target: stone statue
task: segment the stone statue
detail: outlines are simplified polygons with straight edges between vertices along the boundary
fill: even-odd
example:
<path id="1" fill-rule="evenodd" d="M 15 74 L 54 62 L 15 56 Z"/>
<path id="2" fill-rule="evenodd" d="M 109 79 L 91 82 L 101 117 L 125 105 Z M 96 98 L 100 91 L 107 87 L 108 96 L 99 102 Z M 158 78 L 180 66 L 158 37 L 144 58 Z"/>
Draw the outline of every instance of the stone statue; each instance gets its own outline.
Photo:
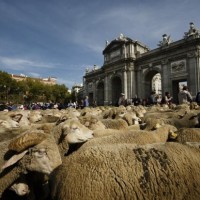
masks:
<path id="1" fill-rule="evenodd" d="M 188 39 L 186 38 L 192 37 L 197 38 L 195 37 L 200 37 L 200 32 L 195 26 L 193 22 L 190 22 L 190 27 L 189 31 L 184 33 L 184 35 L 185 33 L 184 38 Z"/>
<path id="2" fill-rule="evenodd" d="M 85 70 L 85 73 L 89 73 L 89 69 L 88 66 Z"/>
<path id="3" fill-rule="evenodd" d="M 167 34 L 163 34 L 162 38 L 163 36 L 163 40 L 159 42 L 158 46 L 162 47 L 163 46 L 168 46 L 172 41 L 170 38 L 170 34 L 168 37 Z"/>
<path id="4" fill-rule="evenodd" d="M 126 37 L 124 36 L 125 35 L 121 33 L 119 37 L 118 36 L 117 40 L 126 41 L 127 41 Z"/>

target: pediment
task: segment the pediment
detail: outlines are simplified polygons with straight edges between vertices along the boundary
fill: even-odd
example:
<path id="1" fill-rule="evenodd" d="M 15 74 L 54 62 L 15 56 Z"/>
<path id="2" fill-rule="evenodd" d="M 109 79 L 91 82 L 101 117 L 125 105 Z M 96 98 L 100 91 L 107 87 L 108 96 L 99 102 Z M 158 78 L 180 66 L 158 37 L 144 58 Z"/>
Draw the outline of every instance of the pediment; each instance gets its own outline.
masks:
<path id="1" fill-rule="evenodd" d="M 121 48 L 124 42 L 120 41 L 113 41 L 104 49 L 103 54 L 111 52 Z"/>

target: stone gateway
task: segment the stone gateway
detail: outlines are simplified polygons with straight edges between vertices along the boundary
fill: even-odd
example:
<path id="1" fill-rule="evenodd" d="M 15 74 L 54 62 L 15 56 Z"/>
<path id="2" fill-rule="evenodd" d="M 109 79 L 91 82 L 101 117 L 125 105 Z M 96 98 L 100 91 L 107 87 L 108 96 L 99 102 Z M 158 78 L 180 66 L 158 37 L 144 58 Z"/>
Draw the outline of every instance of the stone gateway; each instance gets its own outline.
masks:
<path id="1" fill-rule="evenodd" d="M 178 103 L 178 94 L 182 86 L 187 85 L 193 97 L 195 97 L 200 88 L 200 34 L 199 30 L 195 28 L 193 23 L 191 21 L 192 26 L 189 31 L 184 33 L 183 39 L 173 42 L 165 33 L 163 36 L 163 40 L 158 44 L 158 48 L 151 50 L 143 44 L 127 37 L 122 34 L 117 38 L 110 42 L 106 41 L 106 46 L 103 51 L 104 59 L 104 63 L 102 67 L 94 66 L 93 70 L 87 69 L 83 78 L 84 82 L 84 93 L 89 96 L 90 102 L 96 101 L 98 105 L 117 105 L 121 93 L 125 93 L 125 97 L 129 102 L 135 95 L 146 100 L 153 90 L 159 95 L 163 95 L 167 91 L 172 94 L 174 103 Z"/>

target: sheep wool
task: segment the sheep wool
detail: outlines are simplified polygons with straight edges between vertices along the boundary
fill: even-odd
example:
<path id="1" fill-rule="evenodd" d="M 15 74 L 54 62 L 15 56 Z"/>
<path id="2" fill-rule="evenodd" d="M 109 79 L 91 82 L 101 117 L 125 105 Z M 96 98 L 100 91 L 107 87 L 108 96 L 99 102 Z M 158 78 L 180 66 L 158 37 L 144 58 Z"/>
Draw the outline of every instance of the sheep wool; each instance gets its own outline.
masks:
<path id="1" fill-rule="evenodd" d="M 199 199 L 200 193 L 200 149 L 186 145 L 167 142 L 169 143 L 163 143 L 140 146 L 127 144 L 101 145 L 73 153 L 64 160 L 62 165 L 54 172 L 50 180 L 52 189 L 52 199 L 55 200 L 89 200 L 87 199 L 97 200 L 101 199 L 108 200 L 139 200 L 151 200 L 186 199 L 195 200 Z"/>

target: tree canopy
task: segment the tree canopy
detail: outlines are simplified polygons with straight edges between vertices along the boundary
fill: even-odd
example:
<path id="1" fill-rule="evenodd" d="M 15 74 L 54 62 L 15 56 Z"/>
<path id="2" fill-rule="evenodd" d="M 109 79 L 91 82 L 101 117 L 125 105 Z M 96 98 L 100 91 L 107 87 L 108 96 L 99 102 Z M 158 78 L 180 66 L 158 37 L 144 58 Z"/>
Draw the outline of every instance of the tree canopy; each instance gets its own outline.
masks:
<path id="1" fill-rule="evenodd" d="M 51 85 L 45 84 L 42 82 L 38 80 L 30 78 L 27 78 L 21 81 L 17 81 L 13 79 L 11 75 L 6 72 L 2 71 L 0 71 L 0 101 L 3 102 L 23 103 L 42 102 L 55 102 L 64 103 L 68 101 L 71 97 L 71 95 L 68 90 L 68 89 L 64 84 L 60 85 L 56 84 L 57 85 Z"/>

